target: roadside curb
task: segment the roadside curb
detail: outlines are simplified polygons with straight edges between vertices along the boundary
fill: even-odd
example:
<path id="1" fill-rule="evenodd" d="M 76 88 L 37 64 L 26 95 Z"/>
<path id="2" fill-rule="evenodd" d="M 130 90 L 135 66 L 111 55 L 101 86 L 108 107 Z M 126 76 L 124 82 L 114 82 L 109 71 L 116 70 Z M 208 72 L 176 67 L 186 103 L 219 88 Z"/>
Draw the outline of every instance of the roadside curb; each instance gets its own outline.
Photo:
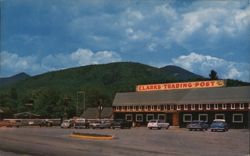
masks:
<path id="1" fill-rule="evenodd" d="M 114 137 L 110 135 L 93 134 L 85 133 L 74 133 L 68 136 L 71 136 L 69 137 L 82 139 L 93 140 L 110 140 L 114 139 Z"/>

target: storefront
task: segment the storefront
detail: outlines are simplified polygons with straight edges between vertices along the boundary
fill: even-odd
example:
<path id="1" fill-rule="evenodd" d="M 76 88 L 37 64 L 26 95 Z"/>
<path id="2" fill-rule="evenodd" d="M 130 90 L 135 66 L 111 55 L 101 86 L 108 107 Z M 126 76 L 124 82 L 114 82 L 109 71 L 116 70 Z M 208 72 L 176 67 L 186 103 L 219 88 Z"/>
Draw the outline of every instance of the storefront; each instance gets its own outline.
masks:
<path id="1" fill-rule="evenodd" d="M 210 124 L 215 119 L 225 119 L 231 128 L 247 128 L 250 116 L 249 117 L 250 103 L 250 87 L 247 86 L 243 87 L 225 87 L 222 85 L 214 85 L 217 84 L 221 84 L 221 82 L 216 82 L 206 81 L 203 83 L 196 83 L 198 85 L 207 85 L 211 84 L 216 87 L 194 88 L 195 83 L 188 86 L 192 88 L 190 90 L 184 83 L 171 85 L 165 84 L 156 84 L 157 88 L 152 84 L 151 87 L 141 86 L 142 91 L 123 93 L 117 93 L 113 102 L 113 108 L 114 118 L 124 118 L 129 121 L 136 122 L 142 125 L 146 125 L 147 122 L 152 119 L 162 119 L 174 126 L 184 127 L 193 120 L 202 120 L 206 121 Z M 173 87 L 179 87 L 178 89 L 174 88 L 168 89 L 162 89 L 163 85 Z M 187 84 L 191 84 L 188 81 Z"/>

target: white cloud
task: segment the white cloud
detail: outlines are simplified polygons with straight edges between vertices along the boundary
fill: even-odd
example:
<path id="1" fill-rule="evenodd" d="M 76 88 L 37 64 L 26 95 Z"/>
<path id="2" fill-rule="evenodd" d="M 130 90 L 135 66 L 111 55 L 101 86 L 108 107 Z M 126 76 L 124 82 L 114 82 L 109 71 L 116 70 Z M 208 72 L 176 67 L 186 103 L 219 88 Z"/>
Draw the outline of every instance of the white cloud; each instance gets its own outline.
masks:
<path id="1" fill-rule="evenodd" d="M 223 3 L 218 7 L 211 6 L 207 7 L 202 6 L 194 8 L 192 10 L 179 14 L 179 19 L 173 22 L 173 26 L 172 24 L 170 30 L 168 33 L 176 42 L 180 43 L 184 42 L 189 39 L 193 36 L 202 33 L 208 37 L 219 37 L 216 35 L 221 35 L 223 34 L 231 37 L 238 36 L 243 32 L 247 31 L 250 25 L 250 6 L 244 9 L 240 9 L 238 5 L 231 6 L 229 10 L 227 7 L 228 3 Z M 205 5 L 206 3 L 202 4 Z M 214 2 L 209 2 L 212 3 Z"/>
<path id="2" fill-rule="evenodd" d="M 0 64 L 1 68 L 1 72 L 0 76 L 3 77 L 10 76 L 21 72 L 25 72 L 32 75 L 38 74 L 49 71 L 63 69 L 73 67 L 82 66 L 90 64 L 100 64 L 114 62 L 121 61 L 121 57 L 116 52 L 110 51 L 102 51 L 94 52 L 88 49 L 78 49 L 77 51 L 67 54 L 61 53 L 55 54 L 51 54 L 39 59 L 35 56 L 20 56 L 17 54 L 12 53 L 5 51 L 1 52 L 1 60 Z"/>
<path id="3" fill-rule="evenodd" d="M 195 73 L 208 77 L 209 72 L 213 69 L 216 70 L 220 78 L 229 79 L 237 79 L 250 82 L 250 64 L 244 63 L 239 63 L 225 60 L 220 58 L 214 57 L 207 55 L 203 55 L 192 52 L 188 55 L 184 55 L 180 56 L 177 58 L 171 59 L 173 64 L 184 68 Z"/>

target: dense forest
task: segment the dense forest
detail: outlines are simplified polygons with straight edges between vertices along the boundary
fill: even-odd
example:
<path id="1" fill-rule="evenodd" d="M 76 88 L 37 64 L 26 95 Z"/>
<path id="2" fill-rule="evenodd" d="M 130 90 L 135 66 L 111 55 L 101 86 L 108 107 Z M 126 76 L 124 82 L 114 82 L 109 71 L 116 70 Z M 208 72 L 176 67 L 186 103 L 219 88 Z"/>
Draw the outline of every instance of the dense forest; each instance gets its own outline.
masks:
<path id="1" fill-rule="evenodd" d="M 82 114 L 85 105 L 85 108 L 97 106 L 101 103 L 104 107 L 111 106 L 116 92 L 131 92 L 135 91 L 136 85 L 141 84 L 164 83 L 172 82 L 208 80 L 210 78 L 205 78 L 176 66 L 167 66 L 162 68 L 158 68 L 138 63 L 126 62 L 121 62 L 119 63 L 114 63 L 99 65 L 91 65 L 50 72 L 35 76 L 27 77 L 11 83 L 5 83 L 4 85 L 0 85 L 0 109 L 4 111 L 4 117 L 12 117 L 14 113 L 29 111 L 47 118 L 58 118 L 64 116 L 70 117 Z M 243 86 L 250 85 L 250 83 L 234 80 L 227 80 L 227 87 L 236 86 Z M 210 71 L 208 71 L 208 77 L 211 78 Z"/>

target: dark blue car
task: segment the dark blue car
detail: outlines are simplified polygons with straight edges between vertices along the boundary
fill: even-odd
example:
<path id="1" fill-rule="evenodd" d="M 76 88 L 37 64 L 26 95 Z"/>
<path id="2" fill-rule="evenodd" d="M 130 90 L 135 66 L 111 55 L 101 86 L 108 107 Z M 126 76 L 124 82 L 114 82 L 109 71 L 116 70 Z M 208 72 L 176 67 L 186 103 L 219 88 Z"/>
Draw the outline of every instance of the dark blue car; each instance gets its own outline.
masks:
<path id="1" fill-rule="evenodd" d="M 192 121 L 189 125 L 188 123 L 187 127 L 190 131 L 195 130 L 207 130 L 209 127 L 207 123 L 203 121 L 196 120 Z"/>
<path id="2" fill-rule="evenodd" d="M 213 122 L 210 126 L 210 128 L 212 132 L 217 131 L 224 131 L 222 132 L 228 131 L 229 128 L 226 122 L 222 121 L 213 121 Z"/>

